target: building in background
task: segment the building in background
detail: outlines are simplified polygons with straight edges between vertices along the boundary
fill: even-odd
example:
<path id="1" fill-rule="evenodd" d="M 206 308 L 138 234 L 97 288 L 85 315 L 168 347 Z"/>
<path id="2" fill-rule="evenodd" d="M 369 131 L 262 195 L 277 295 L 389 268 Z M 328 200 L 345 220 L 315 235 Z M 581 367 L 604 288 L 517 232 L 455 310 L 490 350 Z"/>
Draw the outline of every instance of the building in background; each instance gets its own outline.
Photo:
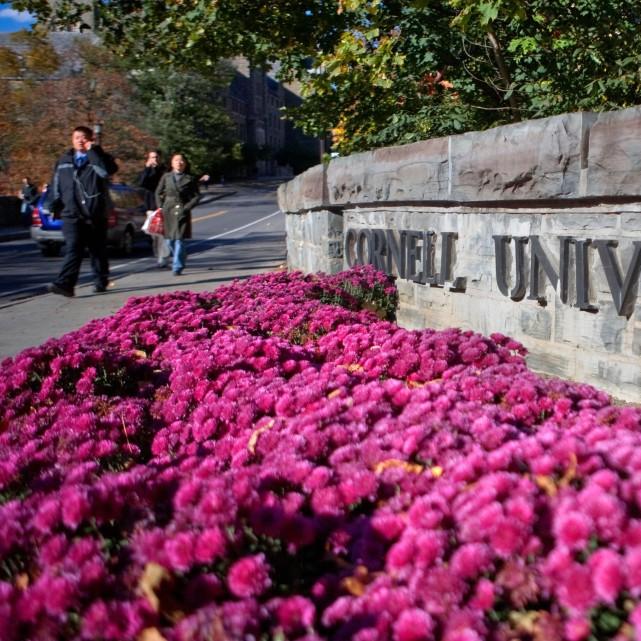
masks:
<path id="1" fill-rule="evenodd" d="M 275 79 L 273 72 L 266 72 L 251 67 L 245 58 L 239 57 L 228 61 L 235 70 L 234 77 L 224 97 L 225 108 L 236 124 L 236 134 L 244 146 L 249 165 L 253 164 L 253 169 L 257 175 L 283 175 L 284 172 L 297 173 L 320 161 L 318 140 L 305 134 L 283 118 L 282 108 L 298 106 L 302 101 L 296 86 L 284 84 Z"/>

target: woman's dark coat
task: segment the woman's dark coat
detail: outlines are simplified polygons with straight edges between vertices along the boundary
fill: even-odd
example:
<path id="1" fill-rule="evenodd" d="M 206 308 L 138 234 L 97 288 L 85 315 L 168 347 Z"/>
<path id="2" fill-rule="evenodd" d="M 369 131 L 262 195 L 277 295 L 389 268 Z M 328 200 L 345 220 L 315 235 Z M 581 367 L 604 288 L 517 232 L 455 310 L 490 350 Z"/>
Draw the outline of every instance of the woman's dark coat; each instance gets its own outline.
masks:
<path id="1" fill-rule="evenodd" d="M 155 193 L 157 205 L 163 210 L 164 226 L 164 237 L 172 240 L 191 238 L 191 210 L 197 203 L 199 199 L 199 188 L 196 178 L 188 174 L 177 174 L 172 171 L 163 174 Z"/>

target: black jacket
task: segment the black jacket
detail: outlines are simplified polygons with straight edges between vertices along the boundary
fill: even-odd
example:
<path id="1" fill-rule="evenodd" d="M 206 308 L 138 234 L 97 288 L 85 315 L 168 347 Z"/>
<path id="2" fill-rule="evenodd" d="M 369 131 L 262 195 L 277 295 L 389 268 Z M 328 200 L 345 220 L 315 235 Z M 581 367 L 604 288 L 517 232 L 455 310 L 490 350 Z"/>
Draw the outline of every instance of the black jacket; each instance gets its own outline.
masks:
<path id="1" fill-rule="evenodd" d="M 22 186 L 21 191 L 23 199 L 26 203 L 33 205 L 37 203 L 39 196 L 37 188 L 32 183 L 28 183 Z"/>
<path id="2" fill-rule="evenodd" d="M 139 174 L 137 182 L 138 186 L 142 188 L 146 191 L 145 196 L 145 201 L 147 209 L 156 209 L 156 203 L 155 194 L 159 181 L 166 171 L 165 167 L 162 164 L 155 167 L 145 167 L 143 171 Z"/>
<path id="3" fill-rule="evenodd" d="M 138 186 L 149 191 L 155 192 L 156 189 L 161 178 L 167 170 L 163 165 L 158 165 L 155 167 L 145 167 L 143 171 L 139 174 L 137 182 Z"/>
<path id="4" fill-rule="evenodd" d="M 99 146 L 95 145 L 87 152 L 87 162 L 79 169 L 74 164 L 74 149 L 70 150 L 61 156 L 56 166 L 48 195 L 49 207 L 56 215 L 61 214 L 62 218 L 77 219 L 83 219 L 89 221 L 102 221 L 105 217 L 108 199 L 108 177 L 117 171 L 118 167 L 113 158 Z"/>

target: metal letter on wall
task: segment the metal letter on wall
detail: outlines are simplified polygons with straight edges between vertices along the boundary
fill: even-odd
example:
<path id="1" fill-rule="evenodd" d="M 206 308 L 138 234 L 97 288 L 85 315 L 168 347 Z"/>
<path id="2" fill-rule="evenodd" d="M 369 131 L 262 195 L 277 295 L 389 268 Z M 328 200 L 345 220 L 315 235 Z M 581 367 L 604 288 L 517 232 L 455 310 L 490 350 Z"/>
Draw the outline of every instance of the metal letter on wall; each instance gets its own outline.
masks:
<path id="1" fill-rule="evenodd" d="M 504 296 L 508 296 L 507 267 L 507 247 L 512 237 L 505 235 L 496 235 L 493 236 L 495 247 L 495 262 L 496 280 L 499 290 Z"/>
<path id="2" fill-rule="evenodd" d="M 356 247 L 358 264 L 364 265 L 371 263 L 372 253 L 372 248 L 371 235 L 369 229 L 361 229 L 358 231 Z M 367 241 L 367 258 L 365 258 L 363 244 L 364 246 L 364 240 Z"/>
<path id="3" fill-rule="evenodd" d="M 458 233 L 454 232 L 445 232 L 441 234 L 442 239 L 441 244 L 441 265 L 436 286 L 444 287 L 446 282 L 452 281 L 452 285 L 448 288 L 452 291 L 465 291 L 466 285 L 466 278 L 453 278 L 452 274 L 453 252 L 453 241 L 458 239 Z"/>
<path id="4" fill-rule="evenodd" d="M 386 269 L 386 252 L 387 245 L 385 232 L 380 229 L 373 229 L 371 232 L 371 238 L 373 242 L 372 250 L 370 253 L 370 261 L 376 269 L 384 272 Z"/>
<path id="5" fill-rule="evenodd" d="M 415 282 L 420 283 L 422 279 L 422 272 L 417 270 L 417 262 L 422 262 L 422 247 L 417 244 L 423 237 L 422 232 L 414 231 L 407 231 L 406 256 L 407 254 L 406 263 L 407 269 L 406 278 Z"/>
<path id="6" fill-rule="evenodd" d="M 559 250 L 560 284 L 560 288 L 558 292 L 561 301 L 565 304 L 567 304 L 569 299 L 569 259 L 570 246 L 573 241 L 572 237 L 562 236 L 558 238 L 560 243 Z"/>
<path id="7" fill-rule="evenodd" d="M 598 308 L 590 304 L 589 299 L 589 269 L 588 248 L 592 242 L 591 239 L 575 239 L 573 242 L 575 246 L 576 256 L 576 283 L 577 307 L 583 311 L 594 312 L 598 311 Z"/>
<path id="8" fill-rule="evenodd" d="M 528 297 L 529 300 L 537 300 L 543 305 L 546 301 L 545 296 L 542 296 L 539 291 L 539 284 L 541 267 L 549 280 L 556 291 L 558 287 L 559 276 L 542 247 L 538 236 L 530 236 L 530 244 L 531 248 L 530 257 L 530 293 Z"/>
<path id="9" fill-rule="evenodd" d="M 617 240 L 594 240 L 593 244 L 598 250 L 615 306 L 619 315 L 627 317 L 632 316 L 638 293 L 638 284 L 641 271 L 641 241 L 633 241 L 634 252 L 624 280 L 622 276 L 617 259 L 612 249 L 618 245 Z"/>
<path id="10" fill-rule="evenodd" d="M 495 247 L 496 279 L 499 289 L 504 296 L 510 296 L 515 302 L 524 298 L 526 291 L 525 254 L 524 248 L 528 241 L 528 237 L 515 237 L 515 283 L 514 287 L 510 292 L 507 277 L 507 246 L 511 240 L 511 236 L 494 235 Z"/>
<path id="11" fill-rule="evenodd" d="M 434 239 L 436 235 L 434 231 L 423 231 L 422 238 L 423 245 L 422 266 L 422 275 L 421 282 L 424 284 L 428 284 L 432 285 L 436 284 L 437 277 L 434 273 Z"/>
<path id="12" fill-rule="evenodd" d="M 356 241 L 356 232 L 352 229 L 348 229 L 345 235 L 344 251 L 344 255 L 346 259 L 348 267 L 353 267 L 356 263 L 356 258 L 354 250 L 355 245 Z"/>
<path id="13" fill-rule="evenodd" d="M 400 244 L 393 230 L 389 229 L 386 231 L 387 247 L 387 268 L 386 272 L 391 275 L 396 273 L 401 280 L 406 278 L 406 231 L 400 231 Z M 394 270 L 394 265 L 396 265 L 396 272 Z"/>

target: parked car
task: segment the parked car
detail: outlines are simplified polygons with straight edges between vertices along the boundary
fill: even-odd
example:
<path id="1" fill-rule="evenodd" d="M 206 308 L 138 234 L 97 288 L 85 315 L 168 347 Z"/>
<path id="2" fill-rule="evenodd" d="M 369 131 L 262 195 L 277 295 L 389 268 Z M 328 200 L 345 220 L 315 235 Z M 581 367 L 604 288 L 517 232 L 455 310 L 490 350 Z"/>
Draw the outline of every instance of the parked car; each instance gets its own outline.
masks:
<path id="1" fill-rule="evenodd" d="M 134 243 L 141 238 L 151 239 L 141 228 L 145 220 L 146 210 L 143 191 L 125 184 L 117 183 L 110 183 L 109 188 L 110 201 L 107 212 L 107 242 L 109 246 L 115 248 L 125 255 L 130 255 L 133 250 Z M 44 256 L 58 256 L 64 243 L 61 220 L 53 218 L 46 204 L 46 191 L 40 197 L 32 212 L 31 238 L 39 244 Z"/>

